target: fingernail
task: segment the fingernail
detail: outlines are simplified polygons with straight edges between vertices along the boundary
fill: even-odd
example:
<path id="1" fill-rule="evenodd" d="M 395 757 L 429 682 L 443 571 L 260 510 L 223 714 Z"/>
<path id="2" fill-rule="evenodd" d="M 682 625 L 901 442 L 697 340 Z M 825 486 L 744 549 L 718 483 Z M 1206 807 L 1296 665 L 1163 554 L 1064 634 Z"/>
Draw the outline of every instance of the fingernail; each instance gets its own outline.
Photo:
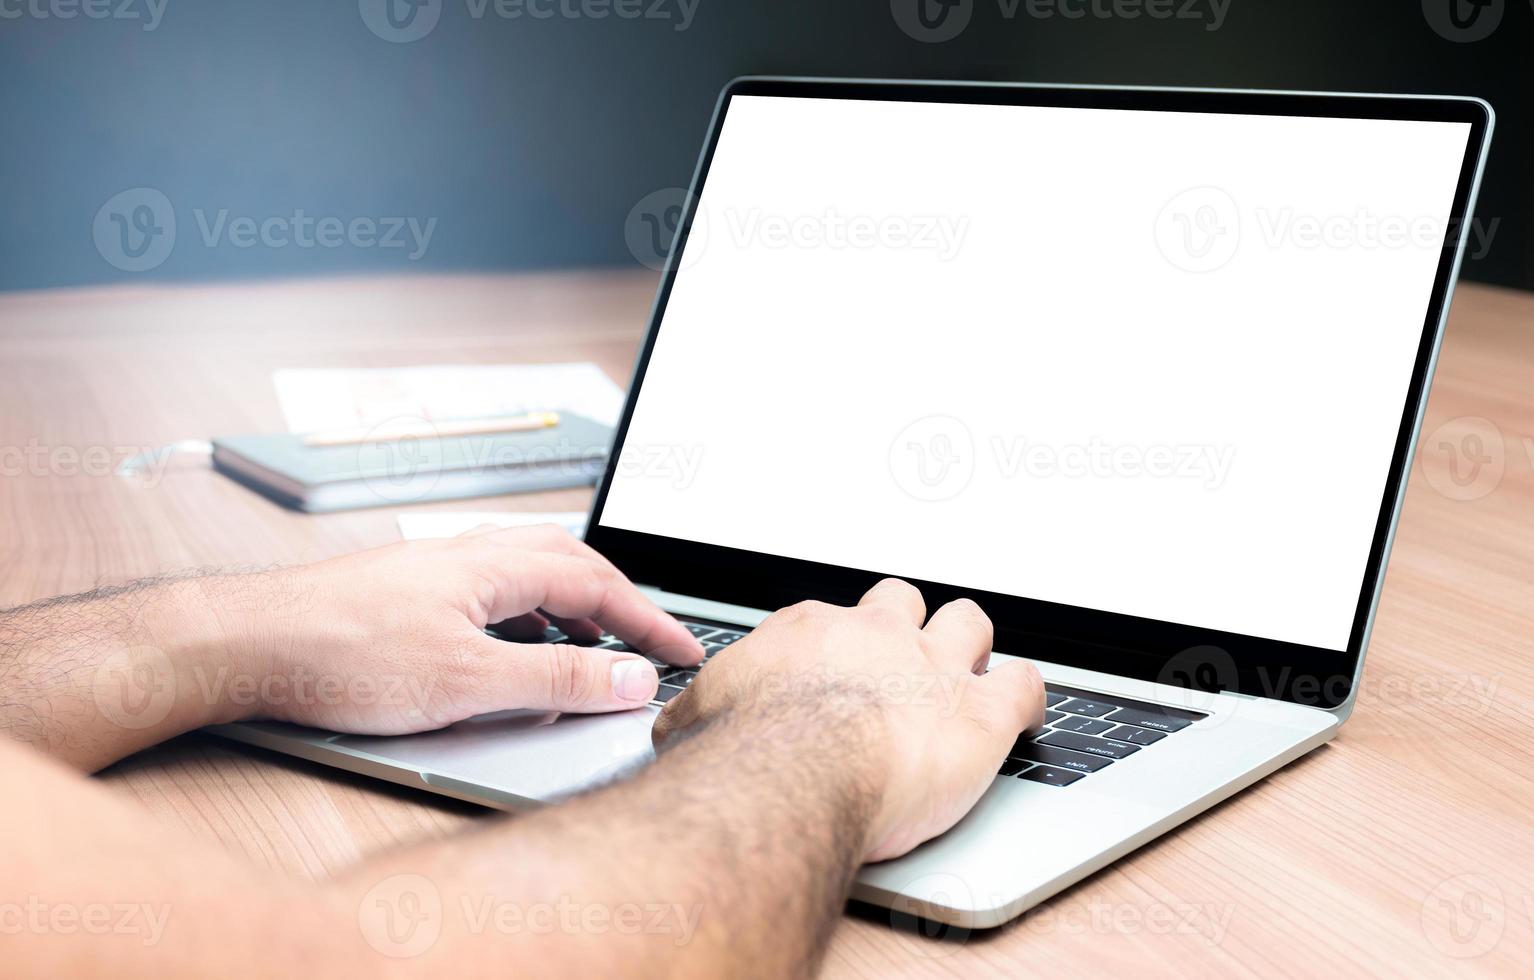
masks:
<path id="1" fill-rule="evenodd" d="M 649 702 L 657 690 L 658 678 L 654 668 L 648 661 L 641 659 L 624 659 L 615 662 L 611 669 L 612 688 L 615 696 L 620 700 L 633 703 Z"/>

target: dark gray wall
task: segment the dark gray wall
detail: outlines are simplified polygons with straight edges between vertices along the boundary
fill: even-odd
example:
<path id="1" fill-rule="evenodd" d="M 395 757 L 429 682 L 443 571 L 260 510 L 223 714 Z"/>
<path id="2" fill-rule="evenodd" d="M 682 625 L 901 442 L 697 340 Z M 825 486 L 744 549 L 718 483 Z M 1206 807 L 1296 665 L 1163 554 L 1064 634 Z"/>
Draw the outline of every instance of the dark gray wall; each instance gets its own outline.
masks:
<path id="1" fill-rule="evenodd" d="M 1057 0 L 1087 17 L 1068 18 L 1049 0 L 955 0 L 969 25 L 951 41 L 927 43 L 902 30 L 917 0 L 688 0 L 690 23 L 677 0 L 502 0 L 505 17 L 476 0 L 427 0 L 405 34 L 436 24 L 419 40 L 392 43 L 383 0 L 0 0 L 0 181 L 7 205 L 0 226 L 0 290 L 102 282 L 308 275 L 354 271 L 469 270 L 635 263 L 623 236 L 626 216 L 651 191 L 687 182 L 717 89 L 737 73 L 786 73 L 1469 93 L 1490 98 L 1502 116 L 1481 214 L 1498 222 L 1490 250 L 1467 266 L 1471 278 L 1534 287 L 1534 244 L 1529 237 L 1534 17 L 1527 0 L 1149 0 L 1172 18 L 1101 16 L 1089 11 L 1144 10 L 1144 0 Z M 332 248 L 294 243 L 297 210 L 311 219 L 412 219 L 432 236 L 419 257 L 407 224 L 400 247 L 384 247 L 361 225 Z M 131 255 L 162 222 L 167 204 L 177 225 L 170 253 Z M 271 242 L 239 247 L 239 218 L 278 221 Z M 612 5 L 661 17 L 589 16 Z M 102 207 L 121 192 L 142 187 L 164 195 L 131 195 Z M 108 13 L 102 20 L 84 16 L 83 3 Z"/>

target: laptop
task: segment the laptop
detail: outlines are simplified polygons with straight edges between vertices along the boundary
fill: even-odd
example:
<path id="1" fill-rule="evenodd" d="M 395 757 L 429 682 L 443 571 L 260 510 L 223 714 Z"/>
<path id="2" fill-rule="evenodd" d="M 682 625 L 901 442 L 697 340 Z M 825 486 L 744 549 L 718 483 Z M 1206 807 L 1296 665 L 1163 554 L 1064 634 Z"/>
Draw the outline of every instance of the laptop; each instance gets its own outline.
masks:
<path id="1" fill-rule="evenodd" d="M 586 538 L 700 637 L 712 663 L 775 609 L 810 597 L 847 605 L 885 575 L 915 582 L 932 608 L 963 595 L 976 599 L 996 623 L 995 657 L 1034 660 L 1049 689 L 1045 727 L 1022 735 L 984 798 L 956 828 L 902 858 L 862 869 L 853 897 L 956 927 L 995 927 L 1333 739 L 1351 712 L 1494 118 L 1490 106 L 1473 98 L 766 78 L 734 80 L 721 95 L 690 191 L 678 191 L 664 276 Z M 698 671 L 666 668 L 656 705 L 596 718 L 503 712 L 422 736 L 376 739 L 256 723 L 220 729 L 234 739 L 495 808 L 552 803 L 631 773 L 651 759 L 650 729 L 662 703 L 681 694 Z"/>

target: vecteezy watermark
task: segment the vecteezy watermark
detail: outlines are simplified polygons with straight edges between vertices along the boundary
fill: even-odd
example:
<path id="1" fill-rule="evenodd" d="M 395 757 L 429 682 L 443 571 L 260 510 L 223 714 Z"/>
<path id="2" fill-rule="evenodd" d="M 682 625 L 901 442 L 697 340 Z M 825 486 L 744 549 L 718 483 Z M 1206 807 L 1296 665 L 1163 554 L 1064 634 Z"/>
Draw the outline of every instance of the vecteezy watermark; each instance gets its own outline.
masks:
<path id="1" fill-rule="evenodd" d="M 1442 423 L 1424 437 L 1419 449 L 1418 464 L 1429 485 L 1447 499 L 1465 502 L 1479 500 L 1493 493 L 1501 484 L 1507 472 L 1507 442 L 1497 423 L 1483 417 L 1459 417 Z M 1521 442 L 1530 466 L 1534 469 L 1534 437 L 1524 437 Z"/>
<path id="2" fill-rule="evenodd" d="M 437 26 L 446 0 L 358 0 L 359 13 L 363 22 L 374 35 L 391 43 L 408 43 L 420 40 L 430 34 Z"/>
<path id="3" fill-rule="evenodd" d="M 1183 650 L 1169 658 L 1158 673 L 1156 682 L 1176 690 L 1174 705 L 1207 716 L 1198 723 L 1205 729 L 1221 724 L 1231 716 L 1232 712 L 1217 710 L 1221 693 L 1240 690 L 1240 676 L 1235 660 L 1228 651 L 1216 645 L 1200 645 Z"/>
<path id="4" fill-rule="evenodd" d="M 72 20 L 80 18 L 97 21 L 108 20 L 137 22 L 143 32 L 155 31 L 162 22 L 169 0 L 0 0 L 0 20 Z"/>
<path id="5" fill-rule="evenodd" d="M 1290 207 L 1255 207 L 1244 210 L 1232 195 L 1220 187 L 1203 186 L 1181 191 L 1164 205 L 1153 224 L 1153 237 L 1158 250 L 1169 263 L 1188 273 L 1211 273 L 1224 268 L 1237 258 L 1244 242 L 1253 242 L 1269 250 L 1292 249 L 1436 250 L 1460 236 L 1461 225 L 1430 216 L 1379 214 L 1362 207 L 1350 213 L 1312 214 Z M 1489 254 L 1502 219 L 1494 218 L 1487 223 L 1475 218 L 1464 231 L 1468 257 L 1477 261 Z"/>
<path id="6" fill-rule="evenodd" d="M 1441 37 L 1454 43 L 1470 43 L 1483 40 L 1495 32 L 1502 22 L 1505 11 L 1505 0 L 1422 0 L 1423 15 L 1429 26 Z"/>
<path id="7" fill-rule="evenodd" d="M 1021 18 L 1038 21 L 1057 20 L 1161 20 L 1197 23 L 1210 32 L 1219 30 L 1226 20 L 1232 0 L 994 0 L 1001 21 L 1011 22 Z M 900 29 L 912 39 L 926 43 L 942 43 L 958 37 L 971 23 L 980 0 L 890 0 L 891 15 Z"/>
<path id="8" fill-rule="evenodd" d="M 93 680 L 93 697 L 102 716 L 123 729 L 144 730 L 164 722 L 179 701 L 194 700 L 207 706 L 276 707 L 313 709 L 355 707 L 396 709 L 399 715 L 414 719 L 430 717 L 437 679 L 414 672 L 384 673 L 361 671 L 342 673 L 315 672 L 303 667 L 260 675 L 238 671 L 227 665 L 212 669 L 199 665 L 179 674 L 171 657 L 158 647 L 132 646 L 112 652 L 98 665 Z"/>
<path id="9" fill-rule="evenodd" d="M 436 944 L 443 926 L 443 904 L 440 892 L 431 880 L 419 874 L 397 874 L 381 880 L 365 893 L 358 907 L 358 924 L 365 941 L 376 951 L 392 958 L 411 958 L 421 955 Z"/>
<path id="10" fill-rule="evenodd" d="M 1189 480 L 1201 482 L 1206 489 L 1215 490 L 1224 485 L 1234 463 L 1236 452 L 1235 446 L 1157 444 L 1153 445 L 1116 444 L 1097 438 L 1078 444 L 1060 446 L 1029 441 L 1020 437 L 1006 438 L 997 436 L 991 442 L 1000 475 L 1008 480 L 1021 475 L 1031 479 L 1122 479 Z"/>
<path id="11" fill-rule="evenodd" d="M 195 691 L 206 705 L 220 705 L 318 708 L 356 706 L 401 709 L 401 713 L 416 719 L 428 713 L 436 687 L 435 677 L 412 673 L 382 673 L 360 672 L 344 674 L 313 672 L 304 668 L 257 676 L 222 667 L 211 671 L 199 665 L 191 671 Z"/>
<path id="12" fill-rule="evenodd" d="M 566 895 L 549 902 L 517 902 L 491 894 L 461 894 L 445 898 L 435 883 L 424 875 L 404 873 L 394 875 L 377 883 L 364 895 L 358 906 L 358 926 L 366 942 L 377 952 L 400 960 L 420 956 L 435 946 L 445 928 L 473 937 L 542 935 L 593 936 L 666 936 L 678 947 L 688 944 L 696 932 L 704 907 L 677 903 L 592 903 L 578 901 Z"/>
<path id="13" fill-rule="evenodd" d="M 1236 909 L 1235 905 L 1216 903 L 1195 903 L 1074 901 L 1067 899 L 1048 903 L 1028 912 L 1021 921 L 1020 928 L 1038 935 L 1140 935 L 1197 937 L 1212 948 L 1223 944 Z"/>
<path id="14" fill-rule="evenodd" d="M 1239 714 L 1247 699 L 1221 699 L 1227 692 L 1239 692 L 1267 699 L 1286 700 L 1301 704 L 1336 706 L 1353 694 L 1375 714 L 1377 725 L 1389 718 L 1404 719 L 1404 725 L 1415 726 L 1420 717 L 1444 715 L 1467 719 L 1489 716 L 1495 710 L 1502 680 L 1499 676 L 1454 672 L 1383 672 L 1375 669 L 1358 678 L 1351 672 L 1329 675 L 1303 674 L 1288 667 L 1254 666 L 1243 679 L 1233 654 L 1216 645 L 1199 645 L 1170 656 L 1155 680 L 1173 691 L 1163 696 L 1170 704 L 1206 716 L 1197 722 L 1202 729 L 1218 726 Z M 1380 709 L 1389 707 L 1407 709 L 1389 714 Z"/>
<path id="15" fill-rule="evenodd" d="M 21 901 L 0 901 L 0 935 L 11 936 L 28 935 L 32 936 L 71 935 L 136 937 L 146 948 L 156 946 L 160 942 L 172 910 L 169 904 L 122 902 L 66 902 L 48 901 L 31 894 Z"/>
<path id="16" fill-rule="evenodd" d="M 693 215 L 680 268 L 695 264 L 707 249 L 709 230 L 708 216 L 695 206 L 696 200 L 687 189 L 672 187 L 651 192 L 634 205 L 625 219 L 624 238 L 629 251 L 639 263 L 657 272 L 665 268 L 679 239 L 687 214 L 691 211 Z"/>
<path id="17" fill-rule="evenodd" d="M 953 416 L 937 415 L 920 419 L 901 429 L 891 440 L 888 453 L 889 468 L 895 485 L 915 500 L 932 503 L 950 501 L 964 493 L 979 471 L 996 480 L 1086 480 L 1131 479 L 1186 480 L 1199 483 L 1207 490 L 1218 490 L 1227 480 L 1235 462 L 1236 451 L 1234 446 L 1167 444 L 1117 444 L 1099 437 L 1073 444 L 1055 444 L 1002 433 L 992 434 L 980 450 L 968 424 Z"/>
<path id="18" fill-rule="evenodd" d="M 146 646 L 127 646 L 112 652 L 101 660 L 93 676 L 92 695 L 98 709 L 107 720 L 126 730 L 141 731 L 157 726 L 167 718 L 176 704 L 178 695 L 178 679 L 175 666 L 168 654 L 158 648 Z"/>
<path id="19" fill-rule="evenodd" d="M 925 502 L 941 502 L 954 499 L 967 489 L 975 474 L 977 457 L 973 435 L 965 423 L 951 416 L 935 415 L 914 421 L 899 432 L 891 441 L 888 456 L 890 473 L 897 486 L 914 499 Z"/>
<path id="20" fill-rule="evenodd" d="M 959 253 L 969 228 L 969 217 L 931 214 L 895 215 L 847 215 L 830 208 L 818 214 L 779 215 L 753 208 L 744 210 L 728 209 L 723 213 L 723 224 L 732 243 L 739 249 L 758 242 L 764 248 L 776 250 L 792 248 L 838 251 L 875 249 L 926 251 L 942 261 L 950 261 Z"/>
<path id="21" fill-rule="evenodd" d="M 976 0 L 890 0 L 891 15 L 899 28 L 912 39 L 926 43 L 942 43 L 958 37 L 968 26 L 973 16 Z"/>
<path id="22" fill-rule="evenodd" d="M 1431 890 L 1422 904 L 1420 922 L 1423 935 L 1440 954 L 1455 959 L 1473 959 L 1491 951 L 1501 942 L 1507 923 L 1507 904 L 1503 890 L 1496 880 L 1485 874 L 1460 874 L 1442 881 Z M 1534 907 L 1525 896 L 1525 901 L 1534 924 Z"/>
<path id="23" fill-rule="evenodd" d="M 471 20 L 478 22 L 489 18 L 506 21 L 593 20 L 649 21 L 669 24 L 677 32 L 687 31 L 696 16 L 700 0 L 463 0 L 464 11 Z M 410 43 L 428 36 L 438 25 L 449 0 L 358 0 L 359 15 L 372 34 L 390 43 Z"/>
<path id="24" fill-rule="evenodd" d="M 125 272 L 142 272 L 157 268 L 169 257 L 176 241 L 176 216 L 174 208 L 168 198 L 156 189 L 141 187 L 120 192 L 104 203 L 95 215 L 92 232 L 97 251 L 108 263 Z"/>
<path id="25" fill-rule="evenodd" d="M 410 249 L 406 256 L 409 261 L 417 261 L 426 254 L 437 224 L 436 217 L 423 219 L 403 216 L 360 217 L 312 216 L 297 208 L 290 214 L 259 217 L 242 215 L 232 216 L 227 208 L 210 213 L 201 208 L 194 208 L 193 213 L 203 244 L 210 249 L 227 244 L 241 250 L 259 246 L 273 249 L 300 248 Z"/>
<path id="26" fill-rule="evenodd" d="M 1186 272 L 1199 273 L 1213 272 L 1227 265 L 1235 255 L 1241 241 L 1241 217 L 1239 208 L 1229 193 L 1218 187 L 1206 186 L 1187 189 L 1168 201 L 1158 214 L 1153 231 L 1156 245 L 1166 260 Z"/>
<path id="27" fill-rule="evenodd" d="M 263 216 L 233 215 L 227 207 L 214 210 L 198 207 L 191 210 L 200 243 L 205 248 L 329 249 L 402 250 L 408 261 L 417 261 L 427 254 L 438 219 L 401 216 L 315 216 L 298 207 L 290 213 Z M 97 251 L 109 264 L 125 272 L 144 272 L 159 267 L 170 257 L 178 241 L 177 213 L 170 199 L 157 189 L 140 187 L 114 194 L 96 213 L 92 230 Z"/>
<path id="28" fill-rule="evenodd" d="M 23 477 L 108 477 L 119 472 L 124 463 L 132 459 L 143 486 L 154 487 L 161 482 L 174 454 L 175 447 L 151 447 L 112 445 L 61 445 L 45 443 L 35 437 L 23 445 L 0 446 L 0 478 L 12 479 Z"/>
<path id="29" fill-rule="evenodd" d="M 931 917 L 930 910 L 934 907 L 949 909 L 975 908 L 975 893 L 967 879 L 949 872 L 931 872 L 903 882 L 889 908 L 889 921 L 892 926 L 914 932 L 929 941 L 912 946 L 918 954 L 928 958 L 940 958 L 950 955 L 963 947 L 971 935 L 971 929 L 950 925 Z"/>
<path id="30" fill-rule="evenodd" d="M 766 705 L 799 705 L 810 703 L 831 707 L 883 705 L 901 705 L 934 708 L 941 717 L 954 717 L 959 713 L 965 690 L 965 677 L 950 674 L 894 672 L 875 675 L 824 668 L 786 675 L 780 671 L 768 671 L 745 678 L 744 690 L 751 691 L 751 702 Z"/>
<path id="31" fill-rule="evenodd" d="M 488 439 L 445 436 L 435 421 L 415 416 L 402 416 L 383 421 L 349 444 L 364 486 L 383 504 L 403 504 L 420 501 L 432 493 L 445 475 L 467 473 L 482 478 L 500 474 L 527 482 L 542 481 L 550 485 L 570 486 L 595 482 L 608 458 L 606 446 L 575 442 L 566 436 L 529 445 Z M 618 478 L 660 482 L 672 490 L 688 490 L 698 478 L 704 462 L 703 446 L 631 444 L 625 445 L 613 467 Z"/>
<path id="32" fill-rule="evenodd" d="M 685 245 L 678 268 L 690 267 L 703 259 L 711 240 L 725 240 L 735 249 L 854 251 L 875 249 L 925 252 L 944 262 L 952 260 L 961 249 L 971 224 L 968 216 L 933 214 L 846 214 L 832 208 L 816 213 L 779 214 L 760 208 L 707 209 L 683 188 L 666 188 L 647 195 L 628 213 L 624 227 L 624 239 L 632 255 L 644 266 L 659 271 L 665 267 L 686 229 Z"/>
<path id="33" fill-rule="evenodd" d="M 1135 902 L 1082 901 L 1065 894 L 1029 911 L 1019 920 L 1017 928 L 1039 935 L 1096 936 L 1120 936 L 1141 935 L 1193 937 L 1214 948 L 1223 945 L 1237 906 L 1223 903 Z M 1004 905 L 1009 896 L 998 893 L 986 895 L 965 877 L 945 872 L 924 874 L 901 884 L 899 899 L 891 905 L 890 922 L 895 925 L 908 927 L 934 942 L 920 944 L 916 950 L 927 957 L 943 957 L 963 947 L 970 931 L 945 925 L 927 915 L 932 906 L 957 909 Z"/>

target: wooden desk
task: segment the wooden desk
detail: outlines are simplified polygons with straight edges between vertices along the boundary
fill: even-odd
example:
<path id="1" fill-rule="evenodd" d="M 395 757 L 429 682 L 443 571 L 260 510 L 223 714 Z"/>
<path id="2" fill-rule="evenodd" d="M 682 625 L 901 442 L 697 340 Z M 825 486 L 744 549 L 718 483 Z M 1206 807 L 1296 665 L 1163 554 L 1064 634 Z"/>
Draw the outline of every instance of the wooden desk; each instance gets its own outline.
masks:
<path id="1" fill-rule="evenodd" d="M 1534 960 L 1534 833 L 1530 833 L 1534 534 L 1534 296 L 1465 286 L 1457 303 L 1429 416 L 1429 434 L 1453 419 L 1484 416 L 1497 430 L 1462 422 L 1431 436 L 1413 479 L 1358 711 L 1337 742 L 996 932 L 937 941 L 897 927 L 879 910 L 854 910 L 837 934 L 825 972 L 840 976 L 1287 974 L 1441 974 L 1457 966 L 1509 974 Z M 311 517 L 286 512 L 197 465 L 177 466 L 154 488 L 76 472 L 68 450 L 159 446 L 182 438 L 282 428 L 269 374 L 277 367 L 593 360 L 626 382 L 655 284 L 649 275 L 597 274 L 368 280 L 177 288 L 124 288 L 0 296 L 0 344 L 6 376 L 0 391 L 0 603 L 6 604 L 191 566 L 252 566 L 305 561 L 396 540 L 393 510 Z M 101 777 L 176 827 L 297 875 L 321 877 L 383 847 L 451 831 L 484 815 L 475 809 L 193 735 L 132 760 Z M 1479 432 L 1492 467 L 1468 490 L 1455 485 L 1441 443 Z M 470 504 L 482 509 L 582 509 L 588 494 L 572 491 Z"/>

